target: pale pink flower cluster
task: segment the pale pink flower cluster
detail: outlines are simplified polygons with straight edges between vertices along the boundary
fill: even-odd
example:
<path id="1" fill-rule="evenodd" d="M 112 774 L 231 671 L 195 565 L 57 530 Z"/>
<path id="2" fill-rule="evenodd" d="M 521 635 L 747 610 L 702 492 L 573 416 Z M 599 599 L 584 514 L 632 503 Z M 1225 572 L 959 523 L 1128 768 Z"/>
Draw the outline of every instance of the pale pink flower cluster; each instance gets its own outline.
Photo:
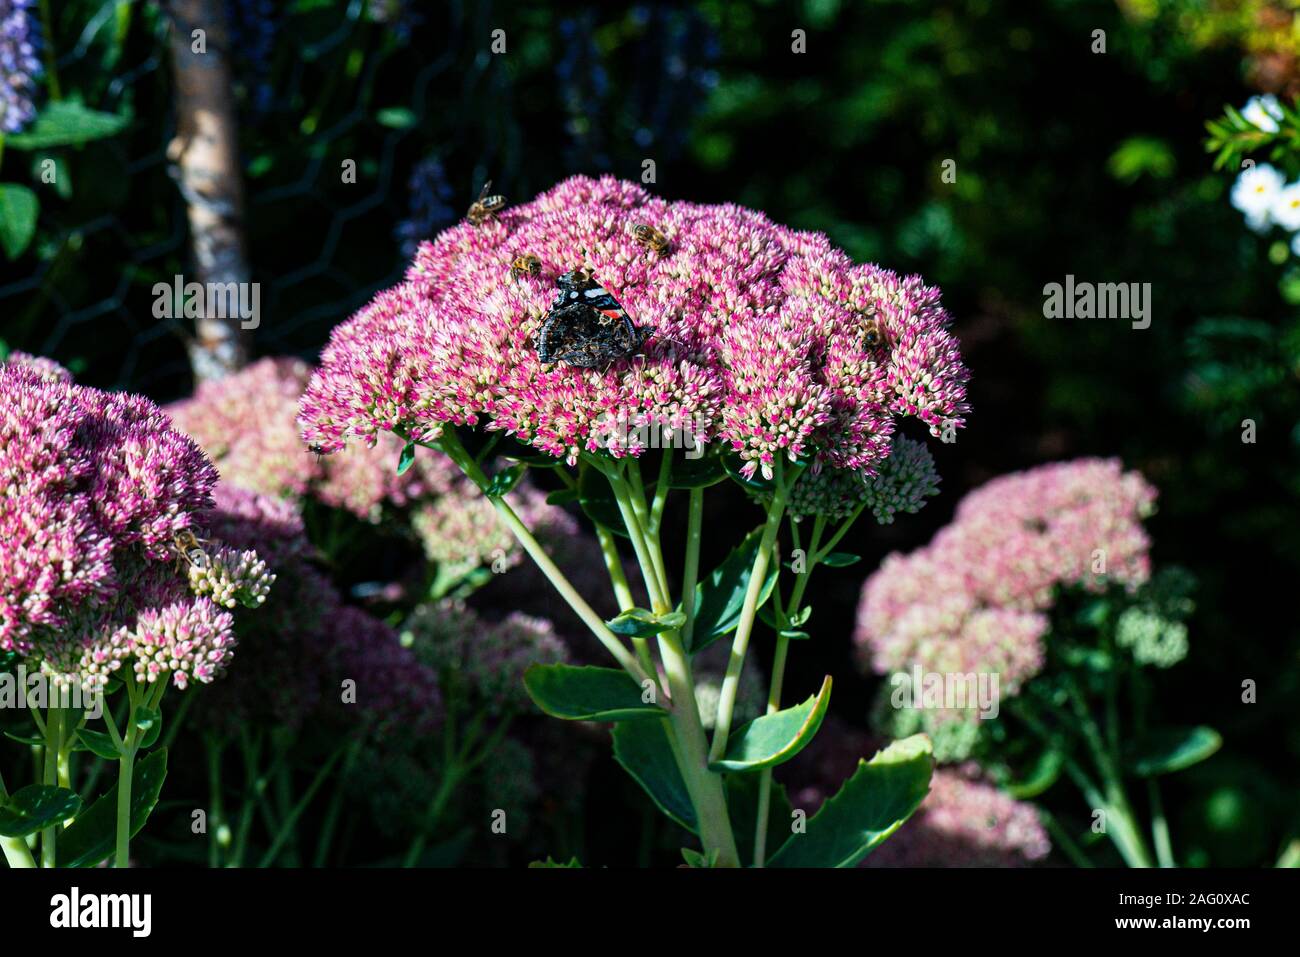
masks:
<path id="1" fill-rule="evenodd" d="M 915 415 L 935 433 L 964 424 L 966 372 L 937 290 L 873 265 L 856 265 L 822 235 L 792 230 L 740 206 L 666 202 L 627 181 L 573 177 L 527 203 L 507 208 L 479 228 L 464 222 L 421 245 L 403 283 L 381 294 L 333 334 L 301 403 L 304 437 L 327 452 L 339 451 L 353 438 L 372 445 L 395 428 L 421 440 L 435 440 L 447 425 L 473 424 L 508 432 L 543 452 L 572 461 L 607 444 L 603 422 L 690 428 L 698 441 L 720 441 L 740 455 L 745 473 L 770 476 L 778 456 L 867 471 L 888 454 L 895 415 Z M 607 370 L 541 365 L 534 346 L 562 273 L 587 267 L 648 336 L 641 355 L 613 362 Z M 662 256 L 638 244 L 631 231 L 641 222 L 665 233 L 671 248 Z M 510 263 L 525 254 L 541 260 L 539 276 L 514 277 Z M 614 456 L 641 454 L 636 428 L 626 443 L 609 447 Z M 871 346 L 874 323 L 884 339 Z"/>
<path id="2" fill-rule="evenodd" d="M 445 457 L 429 452 L 418 455 L 412 467 L 398 476 L 397 465 L 403 443 L 394 435 L 383 436 L 374 450 L 355 448 L 328 458 L 312 454 L 300 436 L 296 421 L 298 402 L 313 372 L 309 364 L 293 358 L 266 358 L 226 378 L 201 383 L 193 396 L 166 407 L 175 424 L 201 445 L 216 465 L 224 482 L 259 493 L 291 498 L 313 497 L 331 506 L 345 509 L 368 521 L 377 521 L 384 503 L 400 507 L 427 496 L 448 494 L 459 485 L 460 473 Z"/>
<path id="3" fill-rule="evenodd" d="M 969 493 L 958 506 L 954 520 L 926 546 L 907 555 L 891 554 L 863 588 L 855 638 L 864 657 L 877 673 L 905 671 L 919 665 L 924 671 L 942 673 L 998 672 L 1002 692 L 1013 694 L 1043 666 L 1043 638 L 1049 627 L 1048 615 L 1057 586 L 1077 585 L 1095 591 L 1112 581 L 1133 589 L 1150 578 L 1149 541 L 1141 520 L 1152 512 L 1157 491 L 1137 472 L 1125 472 L 1119 460 L 1080 459 L 1002 476 Z"/>
<path id="4" fill-rule="evenodd" d="M 930 792 L 914 816 L 865 860 L 866 867 L 1028 867 L 1047 858 L 1052 845 L 1036 809 L 1030 804 L 1012 798 L 988 782 L 979 779 L 973 764 L 952 768 L 939 768 L 933 773 Z"/>
<path id="5" fill-rule="evenodd" d="M 193 560 L 188 568 L 190 589 L 197 595 L 207 595 L 218 605 L 227 608 L 234 608 L 238 605 L 256 607 L 264 602 L 276 577 L 256 551 L 249 549 L 239 550 L 226 545 L 219 545 Z"/>

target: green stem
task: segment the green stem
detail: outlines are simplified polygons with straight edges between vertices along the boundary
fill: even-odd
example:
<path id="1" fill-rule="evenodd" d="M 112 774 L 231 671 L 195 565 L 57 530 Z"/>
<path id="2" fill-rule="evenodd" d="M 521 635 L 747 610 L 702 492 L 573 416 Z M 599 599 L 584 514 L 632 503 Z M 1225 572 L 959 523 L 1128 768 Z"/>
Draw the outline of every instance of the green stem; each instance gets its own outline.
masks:
<path id="1" fill-rule="evenodd" d="M 1076 867 L 1088 869 L 1095 867 L 1092 862 L 1056 818 L 1043 807 L 1036 808 L 1040 818 L 1052 836 L 1054 845 L 1063 851 Z"/>
<path id="2" fill-rule="evenodd" d="M 707 753 L 708 741 L 700 719 L 688 657 L 676 632 L 664 632 L 659 637 L 660 654 L 675 705 L 670 715 L 679 765 L 697 815 L 700 839 L 706 852 L 718 851 L 717 864 L 723 867 L 740 867 L 740 862 L 723 790 L 721 776 L 710 771 Z"/>
<path id="3" fill-rule="evenodd" d="M 49 0 L 40 0 L 39 5 L 43 34 L 42 51 L 46 77 L 51 101 L 57 101 L 62 99 L 61 91 L 57 69 L 57 63 L 54 51 L 54 32 Z"/>
<path id="4" fill-rule="evenodd" d="M 773 772 L 771 768 L 764 768 L 760 773 L 754 844 L 754 867 L 761 868 L 765 863 L 766 846 Z M 803 596 L 814 567 L 818 560 L 818 547 L 824 531 L 826 521 L 823 515 L 819 514 L 815 517 L 813 531 L 802 570 L 797 577 L 785 615 L 794 615 L 799 612 Z M 766 713 L 773 714 L 780 710 L 780 702 L 783 686 L 784 672 L 788 655 L 789 638 L 778 633 L 775 647 Z M 792 521 L 792 530 L 797 548 L 798 537 Z"/>
<path id="5" fill-rule="evenodd" d="M 683 571 L 682 590 L 682 604 L 686 619 L 682 628 L 682 640 L 685 647 L 690 648 L 694 630 L 696 607 L 695 594 L 698 580 L 700 551 L 702 536 L 703 501 L 703 488 L 694 487 L 689 490 L 688 523 L 686 548 Z"/>
<path id="6" fill-rule="evenodd" d="M 451 766 L 446 768 L 438 789 L 433 796 L 425 813 L 421 831 L 408 850 L 403 863 L 404 868 L 414 867 L 423 852 L 428 836 L 436 826 L 442 812 L 460 780 L 461 771 L 459 767 Z"/>
<path id="7" fill-rule="evenodd" d="M 700 717 L 689 660 L 678 631 L 668 631 L 658 635 L 658 643 L 673 705 L 670 716 L 674 754 L 697 815 L 701 840 L 706 852 L 716 851 L 720 866 L 737 867 L 739 861 L 720 776 L 710 771 L 707 753 L 707 740 Z M 640 565 L 655 612 L 661 615 L 672 608 L 670 597 L 663 588 L 652 555 L 661 550 L 647 541 L 631 498 L 631 491 L 612 467 L 606 472 Z"/>
<path id="8" fill-rule="evenodd" d="M 639 684 L 652 679 L 644 671 L 635 657 L 618 639 L 601 618 L 580 595 L 503 497 L 486 493 L 490 482 L 481 467 L 469 455 L 452 430 L 448 429 L 441 438 L 437 447 L 448 454 L 475 483 L 479 486 L 525 550 L 564 599 L 618 662 Z"/>
<path id="9" fill-rule="evenodd" d="M 1152 834 L 1158 865 L 1162 868 L 1173 868 L 1177 867 L 1173 852 L 1170 833 L 1157 781 L 1152 777 L 1147 783 L 1152 819 Z"/>
<path id="10" fill-rule="evenodd" d="M 320 767 L 307 789 L 282 822 L 274 840 L 261 859 L 258 866 L 262 868 L 270 867 L 280 850 L 293 834 L 298 819 L 313 799 L 344 752 L 345 747 L 340 747 L 335 749 L 326 762 Z"/>
<path id="11" fill-rule="evenodd" d="M 657 544 L 660 540 L 663 513 L 671 487 L 671 469 L 673 452 L 670 448 L 663 451 L 660 468 L 650 512 L 650 523 L 648 531 Z"/>
<path id="12" fill-rule="evenodd" d="M 45 750 L 44 758 L 45 762 L 43 784 L 54 786 L 58 784 L 58 766 L 62 745 L 63 725 L 65 710 L 52 705 L 48 710 L 46 721 Z M 41 843 L 41 855 L 42 867 L 51 868 L 56 867 L 57 853 L 57 833 L 60 828 L 56 825 L 47 828 L 42 832 Z"/>
<path id="13" fill-rule="evenodd" d="M 614 534 L 602 526 L 597 525 L 596 530 L 603 557 L 619 607 L 620 612 L 636 606 L 618 552 Z"/>
<path id="14" fill-rule="evenodd" d="M 222 747 L 218 739 L 214 736 L 205 735 L 205 749 L 207 753 L 210 810 L 208 825 L 208 861 L 210 869 L 221 866 L 224 849 L 229 837 L 228 831 L 223 831 L 225 824 L 221 777 L 221 767 Z"/>
<path id="15" fill-rule="evenodd" d="M 784 478 L 782 461 L 778 459 L 775 469 L 775 490 L 748 583 L 738 625 L 720 694 L 710 757 L 711 762 L 722 758 L 726 751 L 741 674 L 758 607 L 758 601 L 784 511 L 789 487 Z M 792 470 L 791 481 L 797 476 L 797 472 Z"/>

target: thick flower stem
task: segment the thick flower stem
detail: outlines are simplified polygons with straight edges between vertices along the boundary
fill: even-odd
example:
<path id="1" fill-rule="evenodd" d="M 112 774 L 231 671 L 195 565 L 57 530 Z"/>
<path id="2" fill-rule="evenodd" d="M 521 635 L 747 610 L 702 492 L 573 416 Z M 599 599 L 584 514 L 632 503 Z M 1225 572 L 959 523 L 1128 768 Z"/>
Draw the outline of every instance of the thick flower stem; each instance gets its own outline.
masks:
<path id="1" fill-rule="evenodd" d="M 722 758 L 726 751 L 743 666 L 757 611 L 759 597 L 784 512 L 789 488 L 784 479 L 782 464 L 779 460 L 776 464 L 775 487 L 767 518 L 751 572 L 731 653 L 720 694 L 710 757 L 711 762 Z"/>
<path id="2" fill-rule="evenodd" d="M 717 851 L 717 865 L 723 867 L 739 867 L 740 863 L 720 775 L 711 772 L 708 767 L 707 740 L 699 715 L 688 658 L 676 633 L 669 632 L 659 636 L 660 653 L 676 707 L 672 711 L 672 727 L 679 749 L 679 765 L 698 818 L 699 834 L 705 852 Z"/>
<path id="3" fill-rule="evenodd" d="M 708 769 L 707 740 L 700 717 L 689 660 L 679 633 L 673 629 L 658 635 L 659 648 L 674 705 L 671 718 L 676 758 L 697 816 L 701 841 L 706 852 L 717 852 L 717 865 L 728 867 L 740 866 L 720 776 Z M 607 474 L 643 573 L 655 613 L 664 614 L 672 609 L 670 598 L 661 585 L 653 556 L 660 551 L 656 542 L 648 541 L 633 500 L 633 492 L 611 467 Z"/>

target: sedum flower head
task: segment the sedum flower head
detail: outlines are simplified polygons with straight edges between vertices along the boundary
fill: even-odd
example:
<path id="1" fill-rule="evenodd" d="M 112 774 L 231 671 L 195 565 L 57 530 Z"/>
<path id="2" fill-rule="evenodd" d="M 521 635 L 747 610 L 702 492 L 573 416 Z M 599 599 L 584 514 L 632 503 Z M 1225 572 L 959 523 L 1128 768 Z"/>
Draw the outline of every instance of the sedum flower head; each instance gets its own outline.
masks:
<path id="1" fill-rule="evenodd" d="M 294 498 L 312 496 L 331 506 L 346 509 L 364 520 L 377 521 L 384 503 L 400 507 L 428 495 L 448 493 L 460 474 L 445 458 L 431 453 L 417 456 L 414 465 L 401 476 L 395 473 L 402 443 L 393 435 L 382 436 L 374 450 L 357 447 L 327 459 L 312 455 L 299 435 L 296 420 L 298 401 L 311 375 L 311 366 L 293 358 L 265 358 L 233 375 L 200 384 L 192 397 L 167 407 L 177 427 L 193 437 L 211 456 L 225 482 L 266 495 Z"/>
<path id="2" fill-rule="evenodd" d="M 226 545 L 222 545 L 190 563 L 188 572 L 190 587 L 195 594 L 208 596 L 217 604 L 226 608 L 233 608 L 237 606 L 256 607 L 264 602 L 276 577 L 268 568 L 266 562 L 252 549 L 239 550 Z"/>
<path id="3" fill-rule="evenodd" d="M 696 440 L 724 443 L 744 460 L 744 474 L 770 477 L 776 458 L 808 459 L 841 468 L 866 469 L 887 455 L 895 415 L 915 415 L 937 435 L 944 426 L 964 424 L 966 373 L 937 290 L 873 265 L 855 265 L 822 235 L 789 230 L 742 206 L 663 202 L 624 180 L 573 177 L 524 205 L 507 208 L 478 228 L 464 222 L 420 246 L 404 282 L 384 292 L 335 331 L 300 405 L 305 438 L 332 453 L 354 439 L 373 445 L 381 434 L 399 427 L 422 441 L 436 438 L 448 424 L 471 424 L 511 433 L 537 449 L 573 462 L 581 452 L 607 447 L 616 456 L 641 454 L 640 442 L 609 443 L 601 426 L 611 420 L 691 428 Z M 558 275 L 587 267 L 648 336 L 641 355 L 613 362 L 607 370 L 541 365 L 534 344 L 554 297 Z M 671 248 L 661 256 L 639 245 L 631 233 L 635 223 L 650 224 L 667 236 Z M 510 262 L 525 254 L 541 260 L 540 275 L 514 278 Z M 867 345 L 871 323 L 878 325 L 884 343 Z"/>
<path id="4" fill-rule="evenodd" d="M 954 520 L 926 546 L 907 555 L 891 554 L 864 587 L 858 610 L 855 639 L 864 658 L 877 673 L 906 672 L 918 665 L 925 672 L 957 674 L 997 673 L 1002 693 L 1013 695 L 1043 667 L 1043 641 L 1056 588 L 1075 584 L 1095 593 L 1113 581 L 1132 590 L 1150 578 L 1149 541 L 1140 521 L 1152 511 L 1156 492 L 1137 472 L 1124 472 L 1118 460 L 1080 459 L 1002 476 L 969 493 L 958 506 Z"/>
<path id="5" fill-rule="evenodd" d="M 1183 660 L 1187 655 L 1189 647 L 1187 626 L 1182 622 L 1169 619 L 1149 609 L 1135 606 L 1126 609 L 1120 616 L 1116 624 L 1115 640 L 1119 647 L 1130 649 L 1135 661 L 1140 664 L 1147 664 L 1162 668 L 1168 668 Z"/>
<path id="6" fill-rule="evenodd" d="M 870 510 L 878 524 L 891 524 L 898 513 L 915 514 L 924 506 L 926 499 L 938 494 L 939 478 L 932 455 L 925 444 L 900 436 L 895 436 L 889 456 L 875 466 L 874 472 L 828 468 L 803 474 L 791 490 L 788 510 L 796 520 L 819 514 L 833 522 L 845 519 L 861 505 Z"/>
<path id="7" fill-rule="evenodd" d="M 484 620 L 460 600 L 448 600 L 440 603 L 418 606 L 402 628 L 402 642 L 413 649 L 420 660 L 448 681 L 457 683 L 471 692 L 489 708 L 498 713 L 521 711 L 529 705 L 523 685 L 523 672 L 531 663 L 560 663 L 568 658 L 568 652 L 549 621 L 516 612 L 495 623 Z"/>
<path id="8" fill-rule="evenodd" d="M 39 14 L 34 12 L 35 0 L 0 0 L 0 135 L 19 132 L 29 124 L 37 113 L 34 101 L 37 79 L 43 71 L 37 51 L 39 46 Z"/>
<path id="9" fill-rule="evenodd" d="M 69 636 L 76 634 L 91 642 L 113 623 L 120 604 L 144 601 L 143 591 L 165 577 L 175 582 L 173 538 L 193 525 L 195 514 L 207 507 L 217 474 L 198 447 L 188 438 L 172 429 L 166 416 L 146 398 L 85 388 L 23 363 L 0 364 L 0 535 L 6 546 L 0 550 L 0 649 L 39 654 L 38 645 L 59 646 L 61 657 L 67 657 Z"/>
<path id="10" fill-rule="evenodd" d="M 1041 861 L 1049 855 L 1052 845 L 1035 807 L 1014 799 L 990 783 L 980 780 L 973 765 L 956 768 L 938 768 L 932 777 L 930 792 L 914 816 L 888 841 L 881 845 L 865 862 L 868 867 L 1025 867 Z"/>

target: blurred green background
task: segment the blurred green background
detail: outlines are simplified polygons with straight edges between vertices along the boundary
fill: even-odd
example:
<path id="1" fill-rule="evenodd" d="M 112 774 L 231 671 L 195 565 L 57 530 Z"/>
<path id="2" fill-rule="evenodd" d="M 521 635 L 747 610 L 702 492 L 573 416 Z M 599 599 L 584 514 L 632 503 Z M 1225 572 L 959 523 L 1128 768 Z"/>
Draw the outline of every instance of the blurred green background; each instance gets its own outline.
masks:
<path id="1" fill-rule="evenodd" d="M 1160 684 L 1160 707 L 1172 722 L 1215 724 L 1226 738 L 1221 754 L 1173 782 L 1168 798 L 1192 864 L 1268 864 L 1296 829 L 1300 737 L 1300 630 L 1289 594 L 1300 575 L 1299 272 L 1285 246 L 1248 231 L 1228 197 L 1236 170 L 1214 171 L 1204 124 L 1261 89 L 1292 93 L 1296 76 L 1290 4 L 1082 0 L 930 2 L 721 2 L 631 5 L 228 0 L 247 201 L 245 225 L 253 279 L 262 283 L 262 318 L 254 352 L 315 358 L 332 327 L 401 275 L 412 243 L 458 220 L 484 180 L 521 200 L 578 171 L 640 179 L 643 159 L 655 160 L 653 191 L 674 199 L 742 202 L 788 224 L 824 231 L 856 258 L 923 275 L 942 288 L 972 374 L 970 425 L 955 445 L 935 447 L 945 491 L 927 510 L 852 544 L 869 561 L 820 579 L 818 641 L 791 661 L 790 688 L 836 674 L 838 716 L 864 721 L 875 683 L 857 676 L 848 640 L 862 571 L 891 549 L 921 545 L 971 486 L 1006 471 L 1079 455 L 1118 455 L 1161 488 L 1160 510 L 1151 523 L 1157 563 L 1186 566 L 1200 581 L 1189 661 Z M 77 147 L 3 152 L 0 180 L 30 183 L 41 204 L 31 245 L 0 265 L 0 340 L 69 364 L 85 384 L 136 390 L 167 402 L 192 389 L 184 345 L 174 326 L 153 318 L 151 286 L 189 268 L 184 207 L 164 155 L 175 128 L 165 6 L 111 0 L 63 0 L 51 6 L 44 53 L 64 97 L 123 118 L 121 132 Z M 1082 281 L 1151 283 L 1152 325 L 1136 331 L 1124 320 L 1044 319 L 1043 286 L 1069 274 Z M 39 161 L 50 156 L 62 165 L 58 186 L 39 184 Z M 1241 681 L 1259 682 L 1258 704 L 1241 704 Z M 619 842 L 596 820 L 587 824 L 592 841 Z M 507 53 L 488 52 L 494 29 L 505 30 Z M 340 182 L 344 160 L 357 161 L 357 183 Z M 792 53 L 792 30 L 806 30 L 807 52 Z M 1243 419 L 1256 422 L 1256 443 L 1242 443 Z"/>

